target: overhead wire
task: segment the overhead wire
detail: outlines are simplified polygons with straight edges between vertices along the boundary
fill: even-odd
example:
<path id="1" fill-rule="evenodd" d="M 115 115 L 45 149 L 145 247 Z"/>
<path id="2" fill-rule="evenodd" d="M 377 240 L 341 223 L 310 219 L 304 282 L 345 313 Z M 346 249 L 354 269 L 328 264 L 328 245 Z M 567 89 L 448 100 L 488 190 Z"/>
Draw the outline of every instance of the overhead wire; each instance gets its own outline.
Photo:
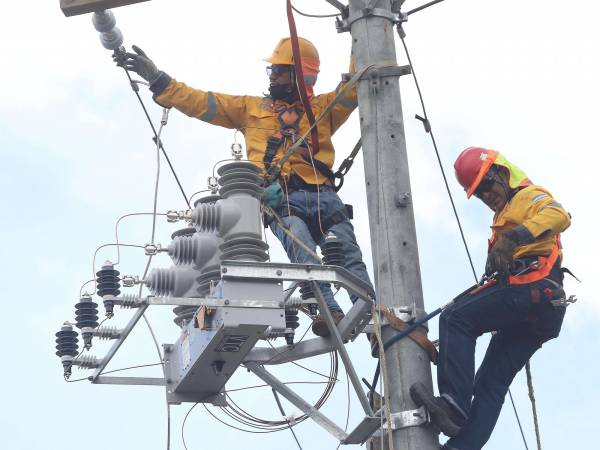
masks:
<path id="1" fill-rule="evenodd" d="M 115 241 L 117 245 L 117 260 L 114 264 L 116 267 L 120 262 L 120 258 L 119 237 L 119 233 L 118 229 L 121 221 L 122 220 L 129 217 L 136 216 L 147 215 L 151 215 L 155 217 L 158 216 L 166 216 L 166 213 L 157 213 L 153 212 L 149 213 L 143 212 L 137 212 L 135 213 L 130 213 L 123 215 L 116 221 L 115 226 Z"/>
<path id="2" fill-rule="evenodd" d="M 293 10 L 297 13 L 302 16 L 313 18 L 331 18 L 339 16 L 341 12 L 329 14 L 322 14 L 306 13 L 301 11 L 295 7 L 293 3 L 291 6 Z"/>
<path id="3" fill-rule="evenodd" d="M 103 372 L 103 375 L 128 370 L 139 368 L 151 367 L 152 366 L 162 365 L 163 363 L 161 362 L 159 363 L 154 363 L 139 365 L 131 366 L 112 370 Z M 81 378 L 73 380 L 65 380 L 68 382 L 76 382 L 90 380 L 90 379 L 89 375 L 88 377 Z"/>
<path id="4" fill-rule="evenodd" d="M 423 97 L 414 68 L 401 26 L 398 26 L 398 35 L 402 43 L 411 71 L 423 113 L 423 117 L 416 115 L 415 117 L 423 123 L 426 133 L 429 134 L 432 142 L 444 182 L 460 232 L 463 243 L 471 268 L 476 283 L 478 279 L 474 265 L 463 230 L 445 172 L 437 146 L 431 125 L 427 113 Z M 514 413 L 518 423 L 524 446 L 528 450 L 527 443 L 521 426 L 521 422 L 509 387 L 508 391 L 511 401 Z M 414 10 L 410 11 L 411 14 L 438 3 L 444 0 L 433 1 Z M 533 402 L 532 407 L 534 410 L 534 416 L 537 417 L 535 410 L 535 405 Z M 536 425 L 536 435 L 540 433 Z"/>
<path id="5" fill-rule="evenodd" d="M 146 108 L 146 107 L 139 93 L 139 89 L 135 81 L 131 77 L 128 71 L 124 67 L 123 69 L 129 81 L 130 85 L 140 104 L 151 128 L 157 145 L 162 152 L 169 166 L 178 186 L 188 208 L 191 208 L 191 206 L 187 196 L 178 177 L 174 168 L 162 143 L 159 138 L 158 134 Z"/>
<path id="6" fill-rule="evenodd" d="M 434 0 L 432 1 L 431 1 L 418 7 L 408 11 L 405 15 L 409 16 L 414 13 L 421 11 L 427 8 L 443 1 L 445 0 Z"/>
<path id="7" fill-rule="evenodd" d="M 272 392 L 273 394 L 278 407 L 282 415 L 286 420 L 288 423 L 288 427 L 292 434 L 298 446 L 299 450 L 303 450 L 301 445 L 296 434 L 293 429 L 291 422 L 287 417 L 284 410 L 277 393 L 275 389 L 273 388 L 272 387 Z"/>
<path id="8" fill-rule="evenodd" d="M 399 30 L 398 34 L 402 43 L 411 71 L 412 75 L 421 105 L 423 113 L 423 117 L 419 119 L 419 115 L 415 117 L 422 121 L 425 127 L 427 134 L 429 134 L 433 145 L 438 163 L 453 211 L 470 265 L 475 281 L 478 279 L 471 254 L 468 247 L 462 225 L 456 207 L 449 185 L 441 159 L 433 131 L 427 113 L 423 97 L 410 55 L 405 39 L 402 33 L 400 32 L 401 28 L 398 28 Z"/>

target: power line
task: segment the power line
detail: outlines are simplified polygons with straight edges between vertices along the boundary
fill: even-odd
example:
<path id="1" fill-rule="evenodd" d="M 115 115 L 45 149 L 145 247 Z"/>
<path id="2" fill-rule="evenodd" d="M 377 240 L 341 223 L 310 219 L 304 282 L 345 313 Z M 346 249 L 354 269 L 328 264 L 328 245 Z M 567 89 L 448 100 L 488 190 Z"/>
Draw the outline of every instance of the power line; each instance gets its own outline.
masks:
<path id="1" fill-rule="evenodd" d="M 456 219 L 467 256 L 476 282 L 478 280 L 476 272 L 463 230 L 454 201 L 449 186 L 445 172 L 437 146 L 430 122 L 427 115 L 425 105 L 420 87 L 414 69 L 401 27 L 398 27 L 398 34 L 401 40 L 411 70 L 422 108 L 423 113 L 423 117 L 416 115 L 415 117 L 423 123 L 426 132 L 430 135 L 441 172 L 452 207 Z M 510 388 L 508 390 L 514 413 L 517 420 L 520 431 L 525 448 L 528 450 L 527 444 L 518 413 L 515 406 Z M 416 12 L 434 4 L 439 3 L 444 0 L 438 0 L 429 3 L 411 12 Z"/>
<path id="2" fill-rule="evenodd" d="M 162 152 L 168 164 L 185 201 L 186 205 L 191 209 L 191 206 L 187 196 L 184 190 L 173 166 L 166 152 L 162 143 L 158 137 L 156 130 L 147 110 L 145 105 L 139 93 L 139 89 L 135 81 L 131 77 L 129 73 L 126 69 L 123 69 L 129 81 L 130 85 L 140 104 L 152 130 L 157 144 Z"/>

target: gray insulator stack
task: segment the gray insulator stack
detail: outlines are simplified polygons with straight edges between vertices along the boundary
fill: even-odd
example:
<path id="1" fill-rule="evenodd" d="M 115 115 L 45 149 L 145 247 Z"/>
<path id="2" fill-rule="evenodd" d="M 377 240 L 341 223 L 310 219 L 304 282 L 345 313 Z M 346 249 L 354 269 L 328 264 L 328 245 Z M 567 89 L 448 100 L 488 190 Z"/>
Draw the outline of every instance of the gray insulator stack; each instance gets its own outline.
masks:
<path id="1" fill-rule="evenodd" d="M 116 27 L 116 20 L 114 14 L 109 10 L 105 11 L 95 12 L 92 17 L 92 21 L 95 28 L 100 34 L 100 40 L 103 46 L 108 50 L 117 50 L 123 43 L 123 35 L 119 28 Z"/>
<path id="2" fill-rule="evenodd" d="M 209 294 L 210 287 L 220 280 L 220 252 L 219 247 L 223 240 L 217 236 L 215 227 L 200 223 L 196 223 L 194 227 L 189 227 L 176 231 L 172 236 L 172 241 L 168 248 L 168 252 L 174 264 L 171 268 L 154 269 L 145 282 L 154 295 L 160 296 L 183 297 L 194 298 L 203 297 Z M 192 318 L 198 308 L 194 306 L 178 306 L 173 309 L 175 315 L 174 322 L 183 328 Z M 210 206 L 221 198 L 217 195 L 211 195 L 200 199 L 196 202 L 195 207 Z"/>
<path id="3" fill-rule="evenodd" d="M 192 214 L 192 220 L 196 225 L 205 229 L 217 232 L 223 239 L 221 260 L 267 261 L 268 257 L 266 251 L 269 247 L 262 239 L 262 226 L 260 212 L 260 199 L 264 190 L 262 186 L 263 181 L 259 174 L 259 168 L 250 162 L 237 161 L 222 166 L 218 169 L 221 199 L 214 204 L 202 204 L 197 206 Z"/>

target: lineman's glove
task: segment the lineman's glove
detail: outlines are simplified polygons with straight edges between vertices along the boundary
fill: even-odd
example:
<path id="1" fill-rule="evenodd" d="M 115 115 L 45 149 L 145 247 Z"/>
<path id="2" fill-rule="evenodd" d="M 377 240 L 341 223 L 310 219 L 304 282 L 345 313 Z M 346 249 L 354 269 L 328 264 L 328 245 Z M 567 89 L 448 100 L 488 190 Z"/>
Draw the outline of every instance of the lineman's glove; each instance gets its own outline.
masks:
<path id="1" fill-rule="evenodd" d="M 161 73 L 151 59 L 150 60 L 144 51 L 135 45 L 131 46 L 135 53 L 116 53 L 113 55 L 113 59 L 117 64 L 118 66 L 123 67 L 128 71 L 132 71 L 136 73 L 151 85 L 156 81 L 157 81 Z"/>
<path id="2" fill-rule="evenodd" d="M 263 198 L 263 203 L 267 205 L 273 209 L 277 209 L 283 200 L 283 191 L 279 182 L 274 182 L 267 187 L 264 191 Z"/>
<path id="3" fill-rule="evenodd" d="M 514 250 L 518 246 L 517 237 L 509 231 L 509 232 L 500 235 L 488 255 L 486 266 L 486 274 L 489 276 L 496 272 L 497 272 L 499 280 L 506 281 L 510 273 L 510 271 L 513 261 Z"/>

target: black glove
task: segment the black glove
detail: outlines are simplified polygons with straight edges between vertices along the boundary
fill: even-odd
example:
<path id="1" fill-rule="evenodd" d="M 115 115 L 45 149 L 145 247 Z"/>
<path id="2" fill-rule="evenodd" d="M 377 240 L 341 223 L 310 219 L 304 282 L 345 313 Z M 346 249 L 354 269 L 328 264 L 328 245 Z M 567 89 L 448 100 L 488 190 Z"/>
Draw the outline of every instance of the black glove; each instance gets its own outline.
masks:
<path id="1" fill-rule="evenodd" d="M 506 281 L 510 273 L 510 271 L 513 261 L 514 250 L 518 246 L 517 237 L 515 236 L 510 231 L 500 235 L 488 255 L 486 263 L 486 274 L 489 276 L 496 272 L 500 281 Z"/>
<path id="2" fill-rule="evenodd" d="M 113 59 L 116 63 L 119 66 L 136 73 L 151 85 L 156 81 L 157 81 L 161 73 L 151 59 L 148 58 L 144 51 L 133 44 L 132 49 L 136 52 L 134 53 L 115 52 L 113 55 Z"/>

